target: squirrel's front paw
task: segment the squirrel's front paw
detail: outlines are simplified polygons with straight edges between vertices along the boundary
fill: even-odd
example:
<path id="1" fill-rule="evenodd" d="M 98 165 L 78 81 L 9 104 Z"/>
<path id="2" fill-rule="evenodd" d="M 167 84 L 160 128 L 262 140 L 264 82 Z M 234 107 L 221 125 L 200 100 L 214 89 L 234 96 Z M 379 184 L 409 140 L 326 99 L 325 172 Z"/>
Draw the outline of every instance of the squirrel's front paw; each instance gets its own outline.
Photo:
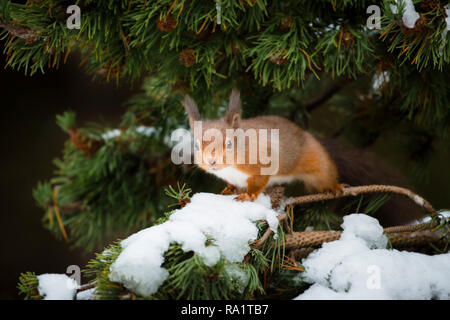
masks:
<path id="1" fill-rule="evenodd" d="M 237 189 L 236 187 L 232 185 L 228 185 L 227 187 L 222 190 L 221 194 L 224 195 L 231 195 L 236 194 L 238 190 Z"/>
<path id="2" fill-rule="evenodd" d="M 248 201 L 252 201 L 256 200 L 257 196 L 253 194 L 243 193 L 234 198 L 235 201 L 239 201 L 241 202 Z"/>

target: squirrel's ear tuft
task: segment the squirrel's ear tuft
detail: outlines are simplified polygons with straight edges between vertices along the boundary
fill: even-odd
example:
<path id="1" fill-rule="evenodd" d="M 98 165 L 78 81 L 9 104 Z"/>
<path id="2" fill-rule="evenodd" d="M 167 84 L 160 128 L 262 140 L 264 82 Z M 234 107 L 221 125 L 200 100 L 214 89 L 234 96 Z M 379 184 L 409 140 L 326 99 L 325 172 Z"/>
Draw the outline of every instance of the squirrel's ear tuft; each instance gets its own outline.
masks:
<path id="1" fill-rule="evenodd" d="M 200 116 L 196 102 L 188 95 L 187 94 L 182 102 L 183 106 L 184 106 L 189 118 L 189 122 L 192 129 L 194 128 L 194 121 L 198 121 L 200 120 Z"/>
<path id="2" fill-rule="evenodd" d="M 233 89 L 231 94 L 230 97 L 228 109 L 225 117 L 227 122 L 231 127 L 235 128 L 239 127 L 240 122 L 241 118 L 241 103 L 240 94 L 239 90 L 235 89 Z"/>

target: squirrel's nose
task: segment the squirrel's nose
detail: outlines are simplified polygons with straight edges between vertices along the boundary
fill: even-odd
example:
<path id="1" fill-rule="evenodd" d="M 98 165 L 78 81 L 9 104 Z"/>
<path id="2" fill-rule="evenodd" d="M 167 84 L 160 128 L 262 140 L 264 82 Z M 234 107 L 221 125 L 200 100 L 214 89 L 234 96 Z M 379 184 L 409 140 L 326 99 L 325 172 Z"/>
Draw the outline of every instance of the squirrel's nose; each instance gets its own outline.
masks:
<path id="1" fill-rule="evenodd" d="M 216 164 L 216 159 L 214 158 L 208 158 L 208 162 L 211 166 L 212 165 Z"/>

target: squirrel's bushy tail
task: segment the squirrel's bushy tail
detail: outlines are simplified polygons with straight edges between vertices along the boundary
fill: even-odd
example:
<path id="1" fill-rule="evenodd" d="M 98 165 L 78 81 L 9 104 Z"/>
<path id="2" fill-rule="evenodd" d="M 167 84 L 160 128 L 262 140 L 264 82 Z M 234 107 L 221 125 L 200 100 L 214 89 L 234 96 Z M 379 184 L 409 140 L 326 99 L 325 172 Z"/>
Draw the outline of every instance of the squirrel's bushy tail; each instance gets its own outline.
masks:
<path id="1" fill-rule="evenodd" d="M 352 186 L 371 185 L 379 184 L 386 185 L 393 185 L 412 189 L 402 176 L 397 171 L 374 154 L 370 152 L 355 148 L 335 139 L 327 138 L 318 139 L 328 152 L 336 164 L 338 169 L 340 183 L 344 183 Z M 399 195 L 390 195 L 390 198 L 373 216 L 379 220 L 380 224 L 384 227 L 406 224 L 415 220 L 420 219 L 424 216 L 424 211 L 411 200 Z"/>

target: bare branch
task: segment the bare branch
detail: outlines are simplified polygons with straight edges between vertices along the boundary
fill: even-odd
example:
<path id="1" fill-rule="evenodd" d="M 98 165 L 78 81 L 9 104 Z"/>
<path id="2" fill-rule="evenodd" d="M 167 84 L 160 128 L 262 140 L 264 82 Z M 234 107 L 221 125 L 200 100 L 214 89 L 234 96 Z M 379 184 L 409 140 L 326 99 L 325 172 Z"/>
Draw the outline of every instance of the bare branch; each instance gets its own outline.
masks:
<path id="1" fill-rule="evenodd" d="M 368 186 L 363 186 L 349 187 L 345 188 L 342 192 L 338 193 L 325 193 L 315 194 L 297 197 L 292 197 L 287 199 L 284 204 L 286 205 L 303 204 L 326 200 L 330 200 L 335 199 L 363 194 L 374 193 L 390 193 L 402 195 L 407 197 L 417 204 L 423 208 L 430 214 L 435 215 L 437 211 L 432 207 L 430 203 L 420 196 L 405 188 L 395 186 L 381 185 L 370 185 Z"/>

